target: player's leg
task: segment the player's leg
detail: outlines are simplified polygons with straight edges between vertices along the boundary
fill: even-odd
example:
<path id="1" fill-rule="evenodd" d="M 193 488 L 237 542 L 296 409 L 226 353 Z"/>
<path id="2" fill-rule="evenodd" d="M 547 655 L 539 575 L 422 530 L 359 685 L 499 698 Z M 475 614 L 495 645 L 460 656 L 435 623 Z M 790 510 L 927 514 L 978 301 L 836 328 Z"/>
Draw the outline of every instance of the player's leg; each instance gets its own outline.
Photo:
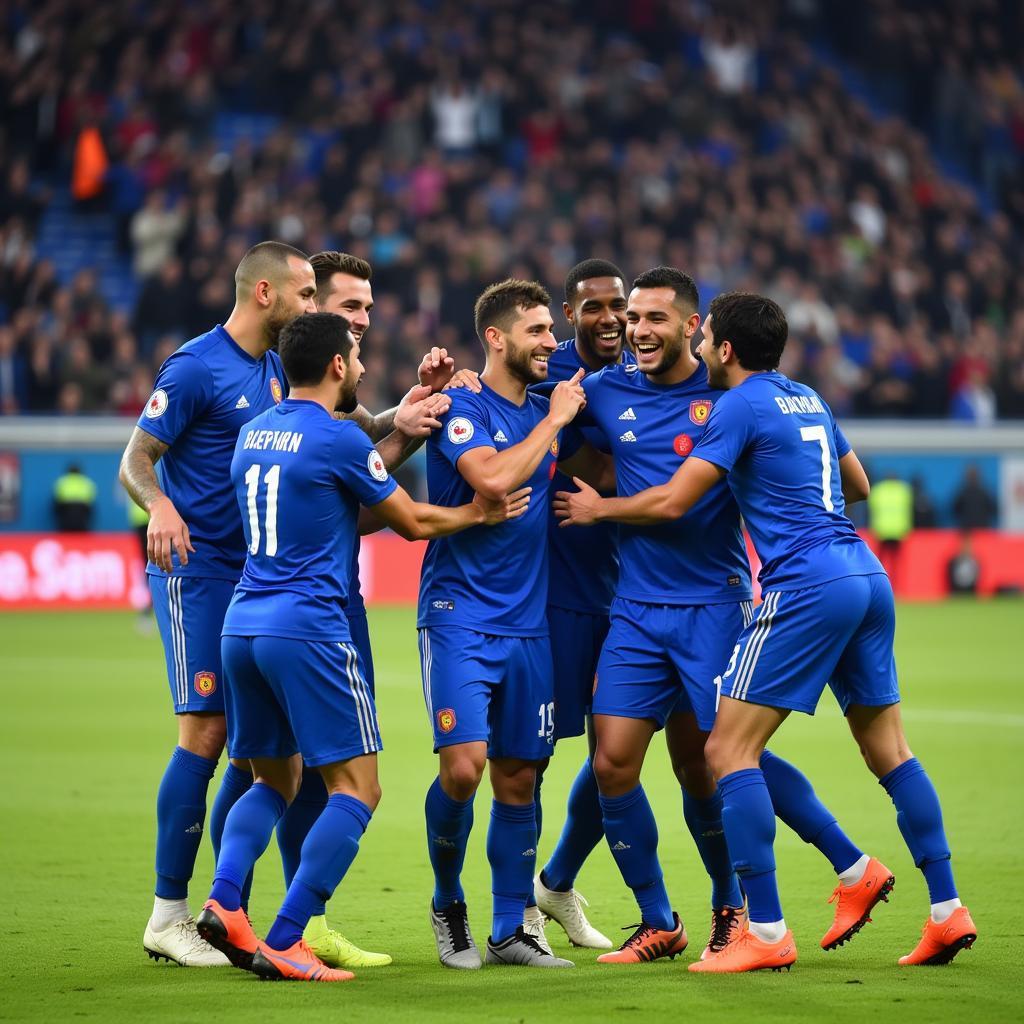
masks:
<path id="1" fill-rule="evenodd" d="M 230 728 L 228 748 L 235 759 L 252 765 L 256 781 L 235 803 L 226 817 L 211 893 L 197 922 L 200 934 L 228 957 L 234 965 L 249 970 L 258 944 L 243 905 L 243 890 L 256 862 L 268 845 L 275 828 L 297 788 L 301 766 L 296 743 L 284 709 L 263 672 L 257 652 L 258 638 L 227 636 L 222 639 L 222 657 L 226 675 L 225 700 Z"/>
<path id="2" fill-rule="evenodd" d="M 534 799 L 537 764 L 549 756 L 555 724 L 549 638 L 517 638 L 503 637 L 490 639 L 491 656 L 504 667 L 503 675 L 491 691 L 489 757 L 493 798 L 487 840 L 487 854 L 491 869 L 493 910 L 491 935 L 487 944 L 486 963 L 547 968 L 573 967 L 572 962 L 558 958 L 524 930 L 524 915 L 536 867 L 537 821 Z"/>
<path id="3" fill-rule="evenodd" d="M 835 674 L 834 688 L 865 761 L 896 807 L 898 825 L 916 865 L 925 876 L 932 909 L 921 940 L 913 952 L 899 960 L 907 965 L 945 963 L 976 940 L 977 930 L 966 907 L 961 906 L 951 867 L 950 851 L 937 792 L 925 770 L 911 752 L 903 730 L 893 651 L 895 616 L 891 587 L 886 577 L 879 575 L 866 578 L 871 588 L 871 603 L 864 621 L 846 649 Z"/>
<path id="4" fill-rule="evenodd" d="M 489 729 L 490 680 L 500 679 L 503 668 L 488 650 L 488 640 L 480 634 L 456 627 L 420 629 L 420 654 L 424 697 L 433 733 L 434 749 L 439 755 L 439 773 L 427 791 L 424 807 L 428 853 L 434 876 L 434 890 L 430 907 L 430 919 L 442 965 L 458 969 L 477 969 L 483 964 L 468 925 L 468 913 L 460 877 L 473 821 L 473 800 L 486 764 Z"/>
<path id="5" fill-rule="evenodd" d="M 535 880 L 534 892 L 541 911 L 561 925 L 574 945 L 598 949 L 612 949 L 611 941 L 591 925 L 583 911 L 586 902 L 574 887 L 576 878 L 585 861 L 604 835 L 597 784 L 592 762 L 595 745 L 590 710 L 599 655 L 609 627 L 608 616 L 583 614 L 549 607 L 548 618 L 551 639 L 556 715 L 554 740 L 580 735 L 586 730 L 588 737 L 588 754 L 570 789 L 565 822 L 551 858 Z"/>
<path id="6" fill-rule="evenodd" d="M 157 795 L 156 885 L 153 912 L 145 929 L 144 946 L 152 958 L 164 957 L 186 966 L 225 966 L 226 960 L 199 938 L 187 904 L 188 888 L 204 830 L 208 789 L 226 738 L 219 632 L 226 604 L 219 581 L 153 577 L 149 579 L 157 625 L 161 635 L 177 723 L 178 741 L 164 772 Z"/>

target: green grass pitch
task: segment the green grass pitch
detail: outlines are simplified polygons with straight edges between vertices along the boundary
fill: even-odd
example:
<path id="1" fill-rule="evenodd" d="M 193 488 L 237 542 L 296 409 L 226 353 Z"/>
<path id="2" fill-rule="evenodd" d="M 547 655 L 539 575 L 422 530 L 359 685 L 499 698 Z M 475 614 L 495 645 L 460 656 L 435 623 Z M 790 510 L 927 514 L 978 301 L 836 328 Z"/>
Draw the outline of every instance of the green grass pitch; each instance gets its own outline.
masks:
<path id="1" fill-rule="evenodd" d="M 435 770 L 421 698 L 412 612 L 402 608 L 371 613 L 377 663 L 379 710 L 386 748 L 380 760 L 384 798 L 353 867 L 329 906 L 330 917 L 353 939 L 394 954 L 394 967 L 362 971 L 354 983 L 338 986 L 264 984 L 235 969 L 200 971 L 149 962 L 140 945 L 151 899 L 155 790 L 175 738 L 159 640 L 136 633 L 132 616 L 116 614 L 7 614 L 0 617 L 0 894 L 0 1020 L 234 1021 L 261 1024 L 279 1021 L 544 1022 L 628 1020 L 636 1012 L 691 1019 L 934 1021 L 966 1017 L 981 1022 L 1024 1019 L 1024 950 L 1020 890 L 1024 833 L 1020 767 L 1024 741 L 1023 602 L 902 606 L 899 611 L 898 654 L 911 746 L 929 769 L 942 797 L 958 882 L 980 930 L 979 942 L 947 968 L 899 969 L 895 959 L 914 945 L 927 912 L 927 892 L 900 839 L 889 800 L 865 770 L 832 700 L 825 698 L 816 720 L 793 715 L 773 747 L 803 768 L 854 839 L 888 863 L 898 878 L 892 900 L 851 944 L 827 955 L 817 947 L 833 909 L 826 904 L 835 880 L 822 858 L 781 826 L 776 848 L 784 910 L 797 939 L 801 959 L 791 973 L 727 977 L 695 977 L 684 969 L 706 939 L 708 883 L 681 818 L 680 798 L 659 739 L 652 745 L 644 780 L 659 819 L 662 861 L 673 902 L 688 925 L 691 946 L 681 959 L 633 968 L 597 967 L 593 952 L 570 949 L 556 925 L 548 930 L 556 951 L 577 961 L 574 972 L 534 972 L 493 968 L 467 975 L 438 966 L 426 913 L 431 887 L 423 833 L 422 802 Z M 585 868 L 578 885 L 590 900 L 593 923 L 615 937 L 639 915 L 603 845 Z M 489 801 L 486 784 L 479 798 L 465 881 L 475 935 L 482 945 L 489 929 L 489 886 L 484 847 Z M 545 830 L 539 853 L 545 858 L 561 825 L 567 788 L 584 754 L 581 740 L 560 745 L 545 786 Z M 252 911 L 257 931 L 267 928 L 283 890 L 274 847 L 259 864 Z M 192 908 L 200 907 L 212 874 L 210 847 L 204 842 L 193 885 Z"/>

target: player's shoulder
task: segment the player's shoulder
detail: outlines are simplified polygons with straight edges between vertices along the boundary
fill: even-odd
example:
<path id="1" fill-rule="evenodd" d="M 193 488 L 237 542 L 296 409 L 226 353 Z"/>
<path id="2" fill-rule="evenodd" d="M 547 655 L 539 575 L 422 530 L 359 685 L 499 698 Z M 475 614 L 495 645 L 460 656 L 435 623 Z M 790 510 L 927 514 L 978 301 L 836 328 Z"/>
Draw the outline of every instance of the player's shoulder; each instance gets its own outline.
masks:
<path id="1" fill-rule="evenodd" d="M 751 403 L 764 402 L 773 404 L 786 413 L 814 413 L 831 415 L 828 406 L 816 391 L 808 385 L 790 378 L 776 371 L 751 375 L 740 388 L 734 389 L 737 393 L 742 393 Z"/>
<path id="2" fill-rule="evenodd" d="M 608 365 L 587 375 L 584 379 L 583 386 L 588 392 L 611 388 L 631 387 L 643 379 L 642 374 L 639 374 L 636 364 L 629 364 L 620 362 Z"/>
<path id="3" fill-rule="evenodd" d="M 551 355 L 548 362 L 548 379 L 557 382 L 571 378 L 582 365 L 575 346 L 575 338 L 570 338 L 558 343 L 555 350 Z"/>

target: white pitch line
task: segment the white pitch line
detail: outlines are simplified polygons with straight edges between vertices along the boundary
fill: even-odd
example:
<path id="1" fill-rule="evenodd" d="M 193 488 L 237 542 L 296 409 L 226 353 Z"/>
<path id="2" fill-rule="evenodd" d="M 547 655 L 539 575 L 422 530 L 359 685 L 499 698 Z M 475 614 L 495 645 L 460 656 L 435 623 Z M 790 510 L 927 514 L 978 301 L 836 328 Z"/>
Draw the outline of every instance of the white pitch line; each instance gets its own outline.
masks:
<path id="1" fill-rule="evenodd" d="M 913 721 L 933 722 L 941 724 L 999 726 L 1018 728 L 1024 727 L 1024 715 L 968 710 L 946 710 L 908 707 L 910 708 L 901 708 L 903 718 Z"/>

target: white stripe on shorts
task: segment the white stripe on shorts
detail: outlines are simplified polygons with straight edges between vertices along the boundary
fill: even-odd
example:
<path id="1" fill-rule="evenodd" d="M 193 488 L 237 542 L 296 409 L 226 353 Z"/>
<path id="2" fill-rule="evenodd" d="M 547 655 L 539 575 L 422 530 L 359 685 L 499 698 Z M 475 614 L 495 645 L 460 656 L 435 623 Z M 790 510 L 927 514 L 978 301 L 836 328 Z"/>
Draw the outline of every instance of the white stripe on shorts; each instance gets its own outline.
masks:
<path id="1" fill-rule="evenodd" d="M 432 653 L 429 635 L 429 629 L 423 627 L 420 631 L 421 637 L 421 665 L 423 693 L 429 720 L 433 722 L 431 676 L 432 666 Z"/>
<path id="2" fill-rule="evenodd" d="M 369 729 L 365 710 L 358 687 L 357 680 L 359 676 L 357 668 L 356 653 L 350 645 L 339 643 L 337 645 L 344 654 L 346 659 L 345 670 L 348 683 L 356 709 L 357 721 L 364 753 L 370 753 L 372 749 L 373 734 Z"/>
<path id="3" fill-rule="evenodd" d="M 734 699 L 745 700 L 751 678 L 762 648 L 771 628 L 777 609 L 781 592 L 776 592 L 766 595 L 759 614 L 755 628 L 743 653 L 730 694 Z"/>
<path id="4" fill-rule="evenodd" d="M 745 601 L 741 603 L 741 610 L 743 618 L 743 624 L 744 628 L 748 627 L 753 619 L 753 601 Z"/>
<path id="5" fill-rule="evenodd" d="M 183 626 L 182 577 L 167 577 L 168 604 L 171 632 L 172 650 L 175 667 L 175 699 L 178 706 L 187 703 L 188 681 L 188 668 L 185 632 Z"/>

